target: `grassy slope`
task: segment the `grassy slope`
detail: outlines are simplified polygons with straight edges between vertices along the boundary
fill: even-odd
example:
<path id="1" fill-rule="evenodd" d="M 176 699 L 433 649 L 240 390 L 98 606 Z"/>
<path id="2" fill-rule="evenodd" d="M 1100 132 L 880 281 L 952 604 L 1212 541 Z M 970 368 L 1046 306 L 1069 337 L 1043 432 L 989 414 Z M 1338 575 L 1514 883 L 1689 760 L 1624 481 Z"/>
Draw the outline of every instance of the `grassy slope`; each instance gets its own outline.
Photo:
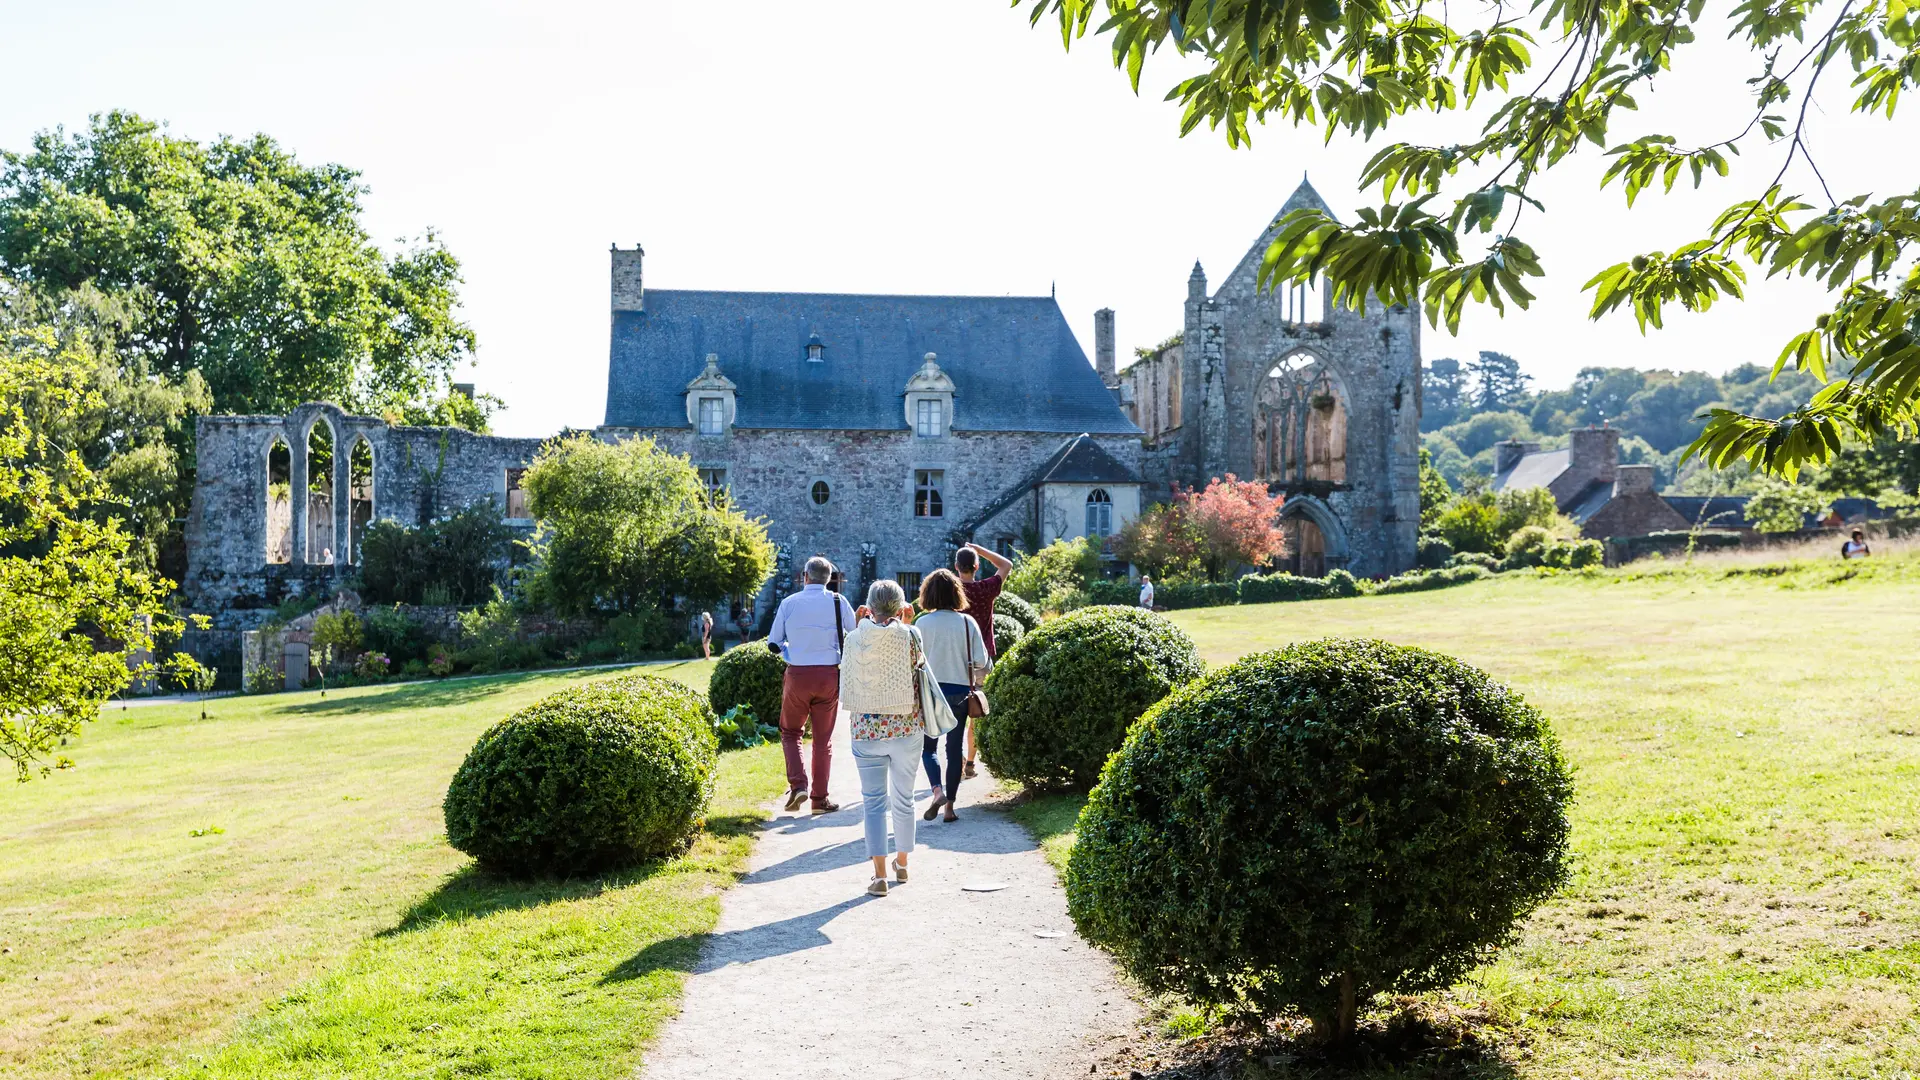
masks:
<path id="1" fill-rule="evenodd" d="M 78 770 L 0 793 L 0 961 L 0 1074 L 36 1077 L 150 1075 L 205 1062 L 234 1075 L 481 1075 L 496 1069 L 527 1076 L 612 1075 L 670 1006 L 695 935 L 713 922 L 716 890 L 743 861 L 751 806 L 780 787 L 777 753 L 766 748 L 724 757 L 713 832 L 683 859 L 610 881 L 517 890 L 462 872 L 466 859 L 443 844 L 439 802 L 447 780 L 477 733 L 507 712 L 593 673 L 518 676 L 214 701 L 204 722 L 195 707 L 169 706 L 110 712 L 75 748 Z M 655 671 L 703 687 L 710 666 L 695 662 Z"/>
<path id="2" fill-rule="evenodd" d="M 1180 612 L 1176 616 L 1212 663 L 1325 634 L 1373 636 L 1455 654 L 1507 680 L 1551 716 L 1579 775 L 1576 881 L 1529 922 L 1522 941 L 1460 992 L 1491 1002 L 1530 1033 L 1531 1051 L 1515 1063 L 1525 1076 L 1883 1076 L 1920 1068 L 1920 871 L 1920 825 L 1913 816 L 1920 785 L 1920 560 L 1874 566 L 1867 581 L 1827 561 L 1779 575 L 1731 564 L 1583 578 L 1509 578 L 1430 594 Z M 1020 810 L 1059 862 L 1070 848 L 1074 802 L 1051 798 Z"/>

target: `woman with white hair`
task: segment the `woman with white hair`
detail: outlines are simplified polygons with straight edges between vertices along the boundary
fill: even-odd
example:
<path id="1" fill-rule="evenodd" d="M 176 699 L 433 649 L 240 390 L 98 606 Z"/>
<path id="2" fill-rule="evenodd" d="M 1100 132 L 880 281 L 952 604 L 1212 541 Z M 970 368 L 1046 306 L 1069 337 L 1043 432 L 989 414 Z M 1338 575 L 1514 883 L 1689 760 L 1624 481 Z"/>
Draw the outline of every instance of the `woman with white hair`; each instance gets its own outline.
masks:
<path id="1" fill-rule="evenodd" d="M 873 874 L 867 892 L 878 897 L 887 895 L 887 819 L 891 815 L 896 853 L 894 868 L 896 882 L 906 882 L 915 832 L 914 794 L 923 738 L 916 674 L 924 651 L 919 632 L 906 621 L 909 611 L 903 589 L 896 581 L 884 579 L 873 582 L 854 629 L 846 638 L 841 659 L 840 700 L 850 717 L 853 753 L 859 773 L 863 797 L 866 852 L 871 859 Z"/>

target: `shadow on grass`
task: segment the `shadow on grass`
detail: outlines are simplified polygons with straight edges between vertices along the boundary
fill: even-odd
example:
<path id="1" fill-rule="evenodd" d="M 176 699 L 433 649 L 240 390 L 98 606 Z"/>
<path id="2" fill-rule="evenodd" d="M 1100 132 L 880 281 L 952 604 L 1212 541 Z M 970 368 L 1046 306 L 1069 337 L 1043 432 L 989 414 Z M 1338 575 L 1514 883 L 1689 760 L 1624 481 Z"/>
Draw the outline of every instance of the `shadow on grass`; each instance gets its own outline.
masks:
<path id="1" fill-rule="evenodd" d="M 498 692 L 503 681 L 545 673 L 516 673 L 502 675 L 406 683 L 382 688 L 372 693 L 351 693 L 355 688 L 343 688 L 332 691 L 333 695 L 286 707 L 286 712 L 299 715 L 332 715 L 401 708 L 440 708 L 470 704 L 492 696 Z"/>
<path id="2" fill-rule="evenodd" d="M 376 937 L 385 938 L 430 928 L 445 923 L 485 918 L 500 913 L 589 898 L 647 880 L 665 868 L 669 860 L 656 859 L 628 868 L 590 877 L 517 879 L 497 874 L 471 864 L 451 874 L 437 889 L 411 906 L 394 926 L 377 932 Z"/>
<path id="3" fill-rule="evenodd" d="M 637 979 L 664 970 L 689 973 L 714 971 L 736 963 L 744 964 L 827 945 L 831 942 L 822 928 L 842 913 L 876 898 L 862 894 L 813 912 L 742 930 L 681 936 L 652 944 L 610 970 L 599 982 L 604 986 Z"/>
<path id="4" fill-rule="evenodd" d="M 1162 1049 L 1151 1062 L 1110 1061 L 1147 1080 L 1456 1080 L 1513 1080 L 1518 1074 L 1511 1058 L 1524 1048 L 1518 1033 L 1495 1020 L 1484 1008 L 1443 1008 L 1413 999 L 1403 999 L 1390 1010 L 1365 1018 L 1351 1045 L 1334 1049 L 1314 1041 L 1303 1022 L 1263 1036 L 1220 1031 Z"/>

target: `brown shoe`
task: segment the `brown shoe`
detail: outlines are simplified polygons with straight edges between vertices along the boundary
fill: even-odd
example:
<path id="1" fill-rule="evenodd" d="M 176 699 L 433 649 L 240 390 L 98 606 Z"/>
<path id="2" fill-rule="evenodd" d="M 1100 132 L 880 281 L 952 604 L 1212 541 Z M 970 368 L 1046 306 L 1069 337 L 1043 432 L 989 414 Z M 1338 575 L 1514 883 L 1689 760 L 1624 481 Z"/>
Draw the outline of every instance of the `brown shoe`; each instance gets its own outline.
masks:
<path id="1" fill-rule="evenodd" d="M 973 779 L 977 777 L 975 761 L 969 760 L 964 762 L 963 775 L 963 779 Z"/>
<path id="2" fill-rule="evenodd" d="M 831 813 L 840 809 L 840 805 L 829 800 L 828 801 L 816 802 L 811 806 L 811 812 L 816 815 L 821 814 Z"/>
<path id="3" fill-rule="evenodd" d="M 807 798 L 807 792 L 803 789 L 796 789 L 789 792 L 784 808 L 788 812 L 798 811 Z"/>

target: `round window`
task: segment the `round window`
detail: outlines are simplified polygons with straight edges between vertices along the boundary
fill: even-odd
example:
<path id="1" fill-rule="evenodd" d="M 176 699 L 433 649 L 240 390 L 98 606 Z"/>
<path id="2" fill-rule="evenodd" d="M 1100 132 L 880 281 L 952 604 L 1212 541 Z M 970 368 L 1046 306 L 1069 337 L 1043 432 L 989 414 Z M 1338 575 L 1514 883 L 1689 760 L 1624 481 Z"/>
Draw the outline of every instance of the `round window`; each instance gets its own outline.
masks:
<path id="1" fill-rule="evenodd" d="M 815 481 L 811 488 L 811 498 L 815 505 L 824 505 L 828 503 L 831 495 L 829 485 L 824 481 Z"/>

